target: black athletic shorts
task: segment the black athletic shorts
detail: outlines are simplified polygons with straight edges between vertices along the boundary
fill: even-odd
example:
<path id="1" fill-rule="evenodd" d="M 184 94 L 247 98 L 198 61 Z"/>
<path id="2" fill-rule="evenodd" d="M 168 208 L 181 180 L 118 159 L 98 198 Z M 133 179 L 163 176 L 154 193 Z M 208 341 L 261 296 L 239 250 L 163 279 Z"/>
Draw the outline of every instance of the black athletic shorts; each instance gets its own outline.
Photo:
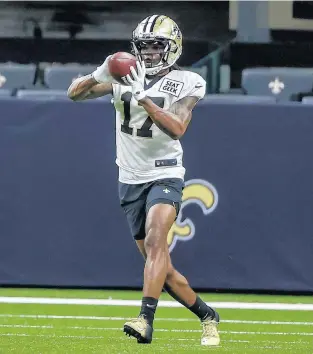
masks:
<path id="1" fill-rule="evenodd" d="M 169 204 L 174 206 L 176 210 L 176 216 L 178 215 L 182 200 L 182 193 L 184 186 L 184 180 L 177 178 L 167 178 L 141 184 L 126 184 L 119 182 L 119 195 L 120 203 L 126 215 L 132 236 L 137 240 L 144 239 L 145 237 L 145 229 L 146 215 L 151 207 L 156 204 Z"/>

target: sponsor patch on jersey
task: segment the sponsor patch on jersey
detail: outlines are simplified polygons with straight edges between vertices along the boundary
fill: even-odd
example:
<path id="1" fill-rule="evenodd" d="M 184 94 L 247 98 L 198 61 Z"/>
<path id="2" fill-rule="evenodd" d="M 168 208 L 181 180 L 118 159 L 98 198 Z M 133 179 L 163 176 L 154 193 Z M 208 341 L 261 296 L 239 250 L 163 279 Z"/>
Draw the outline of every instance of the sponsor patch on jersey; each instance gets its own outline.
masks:
<path id="1" fill-rule="evenodd" d="M 159 91 L 162 92 L 171 94 L 177 97 L 179 96 L 182 90 L 184 84 L 181 82 L 174 80 L 166 78 L 164 78 L 160 86 Z"/>

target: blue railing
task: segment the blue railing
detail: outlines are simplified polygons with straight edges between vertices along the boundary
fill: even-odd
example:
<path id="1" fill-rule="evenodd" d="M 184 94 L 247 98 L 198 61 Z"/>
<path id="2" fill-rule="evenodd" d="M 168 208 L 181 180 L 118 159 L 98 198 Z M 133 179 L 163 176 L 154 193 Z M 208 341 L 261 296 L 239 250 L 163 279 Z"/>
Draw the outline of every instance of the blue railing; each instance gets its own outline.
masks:
<path id="1" fill-rule="evenodd" d="M 198 61 L 192 64 L 192 68 L 197 68 L 206 67 L 207 69 L 206 77 L 207 85 L 207 93 L 218 93 L 219 91 L 220 73 L 221 57 L 224 52 L 228 49 L 231 41 L 225 44 L 221 45 L 216 49 L 205 56 Z"/>

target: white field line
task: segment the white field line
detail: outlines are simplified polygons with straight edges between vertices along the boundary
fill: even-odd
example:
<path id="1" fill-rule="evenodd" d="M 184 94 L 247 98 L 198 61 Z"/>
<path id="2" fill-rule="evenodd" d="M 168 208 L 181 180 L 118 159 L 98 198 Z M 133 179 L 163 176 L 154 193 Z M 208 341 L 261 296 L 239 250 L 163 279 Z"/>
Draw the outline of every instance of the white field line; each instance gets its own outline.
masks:
<path id="1" fill-rule="evenodd" d="M 125 321 L 131 319 L 130 317 L 116 317 L 94 316 L 88 316 L 58 315 L 35 315 L 17 314 L 19 315 L 11 314 L 0 314 L 0 318 L 20 318 L 43 319 L 65 319 L 88 320 L 113 321 Z M 281 321 L 262 321 L 240 320 L 221 320 L 221 323 L 246 324 L 253 324 L 276 325 L 292 325 L 309 326 L 313 326 L 313 322 L 303 322 Z M 195 322 L 199 323 L 199 319 L 179 318 L 156 318 L 155 321 L 157 322 L 161 321 L 170 322 Z"/>
<path id="2" fill-rule="evenodd" d="M 99 339 L 103 340 L 103 336 L 85 336 L 65 335 L 56 335 L 36 334 L 15 333 L 3 333 L 5 334 L 0 334 L 0 338 L 2 336 L 9 336 L 30 337 L 40 337 L 61 338 L 68 338 L 87 339 Z M 199 339 L 194 339 L 178 338 L 172 339 L 166 338 L 166 341 L 191 341 L 189 340 L 195 341 L 199 341 Z M 244 343 L 250 343 L 250 341 L 244 340 L 223 340 L 223 342 Z M 128 338 L 122 337 L 117 340 L 131 340 Z M 155 338 L 154 336 L 154 339 L 159 340 L 164 340 L 164 338 Z M 292 342 L 285 342 L 288 343 L 294 343 Z M 295 342 L 298 343 L 300 342 Z"/>
<path id="3" fill-rule="evenodd" d="M 2 336 L 9 336 L 32 337 L 39 337 L 62 338 L 67 338 L 88 339 L 99 339 L 103 340 L 103 336 L 83 336 L 67 335 L 69 336 L 63 335 L 51 335 L 35 334 L 13 333 L 3 333 L 5 334 L 0 334 L 0 338 Z M 278 341 L 280 342 L 274 341 L 253 341 L 253 343 L 254 344 L 268 343 L 268 344 L 272 343 L 276 345 L 279 344 L 309 344 L 312 342 L 300 341 Z M 166 341 L 199 341 L 199 339 L 191 338 L 190 339 L 184 338 L 166 338 Z M 223 342 L 236 343 L 248 343 L 252 342 L 252 341 L 248 340 L 229 340 L 223 339 Z M 129 338 L 120 337 L 119 340 L 129 340 Z M 164 338 L 154 337 L 154 339 L 159 340 L 164 340 Z"/>
<path id="4" fill-rule="evenodd" d="M 278 344 L 311 344 L 311 342 L 307 341 L 280 341 L 274 340 L 276 341 L 264 340 L 254 340 L 253 339 L 253 344 L 258 344 L 262 343 L 273 344 L 277 345 Z M 166 338 L 166 341 L 199 341 L 199 339 L 195 338 Z M 244 343 L 248 343 L 252 342 L 251 340 L 228 340 L 222 339 L 223 342 L 233 342 Z M 164 338 L 157 337 L 153 337 L 153 339 L 157 339 L 164 340 Z"/>
<path id="5" fill-rule="evenodd" d="M 30 297 L 0 297 L 0 303 L 31 304 L 44 304 L 85 305 L 128 306 L 141 306 L 141 300 L 125 300 L 103 299 L 89 299 L 67 298 L 52 298 Z M 273 310 L 292 310 L 313 311 L 313 304 L 299 304 L 277 303 L 258 303 L 248 302 L 250 303 L 242 302 L 211 302 L 207 304 L 216 308 L 241 309 L 250 309 Z M 171 307 L 169 308 L 183 307 L 180 303 L 173 301 L 164 301 L 162 300 L 158 302 L 158 307 Z"/>
<path id="6" fill-rule="evenodd" d="M 263 332 L 257 331 L 259 332 L 249 331 L 219 331 L 219 333 L 230 334 L 242 334 L 247 335 L 245 334 L 254 335 L 283 335 L 281 336 L 288 335 L 309 336 L 313 336 L 313 333 L 303 332 Z M 64 327 L 60 327 L 60 328 L 84 330 L 88 330 L 115 331 L 120 331 L 122 327 L 93 327 L 71 326 Z M 159 328 L 155 330 L 158 332 L 165 332 L 186 333 L 201 333 L 203 330 L 183 329 L 167 329 Z M 37 325 L 39 326 L 19 325 L 0 325 L 0 327 L 11 328 L 48 328 L 50 329 L 54 327 L 48 326 L 43 326 Z M 59 328 L 54 328 L 57 329 Z"/>
<path id="7" fill-rule="evenodd" d="M 16 333 L 1 333 L 0 336 L 9 336 L 28 337 L 42 337 L 61 338 L 68 338 L 87 339 L 103 339 L 103 337 L 101 336 L 80 336 L 62 335 L 52 335 L 34 334 Z"/>
<path id="8" fill-rule="evenodd" d="M 313 324 L 313 322 L 294 322 L 288 321 L 290 322 L 284 321 L 259 321 L 241 320 L 222 320 L 219 322 L 223 323 L 242 324 L 256 324 L 275 325 L 295 325 L 312 326 Z"/>
<path id="9" fill-rule="evenodd" d="M 0 324 L 0 328 L 32 328 L 49 329 L 55 329 L 57 328 L 51 325 L 29 325 L 11 324 Z M 62 328 L 64 327 L 59 327 Z M 84 326 L 83 328 L 85 328 Z"/>

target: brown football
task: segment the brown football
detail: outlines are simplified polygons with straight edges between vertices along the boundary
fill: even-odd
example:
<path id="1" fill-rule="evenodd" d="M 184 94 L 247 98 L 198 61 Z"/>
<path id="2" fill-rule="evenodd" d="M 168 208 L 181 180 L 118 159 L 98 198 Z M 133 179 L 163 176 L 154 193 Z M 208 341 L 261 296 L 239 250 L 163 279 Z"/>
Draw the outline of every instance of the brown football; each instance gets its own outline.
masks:
<path id="1" fill-rule="evenodd" d="M 137 60 L 135 56 L 129 53 L 125 52 L 118 52 L 114 54 L 113 54 L 108 63 L 109 72 L 116 81 L 122 84 L 125 84 L 123 80 L 121 78 L 126 75 L 131 73 L 130 72 L 130 67 L 133 66 L 136 70 L 136 60 Z"/>

